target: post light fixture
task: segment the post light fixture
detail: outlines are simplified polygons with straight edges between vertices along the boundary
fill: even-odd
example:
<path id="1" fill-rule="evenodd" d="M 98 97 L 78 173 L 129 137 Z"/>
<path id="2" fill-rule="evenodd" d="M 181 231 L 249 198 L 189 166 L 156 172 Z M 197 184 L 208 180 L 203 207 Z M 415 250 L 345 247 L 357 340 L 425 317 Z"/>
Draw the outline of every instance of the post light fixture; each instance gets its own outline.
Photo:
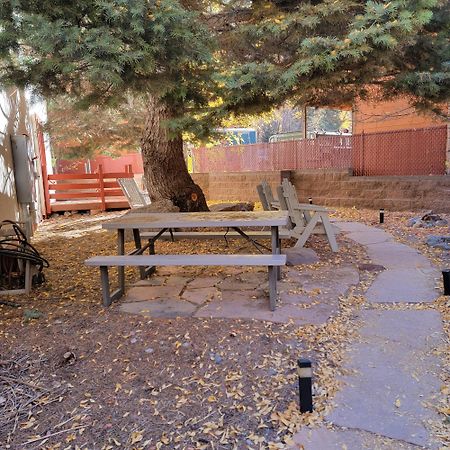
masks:
<path id="1" fill-rule="evenodd" d="M 299 392 L 300 412 L 313 412 L 312 394 L 312 372 L 311 361 L 301 357 L 298 361 Z"/>
<path id="2" fill-rule="evenodd" d="M 379 212 L 379 223 L 382 224 L 384 223 L 384 210 L 382 207 Z"/>
<path id="3" fill-rule="evenodd" d="M 308 200 L 309 200 L 309 204 L 312 204 L 313 202 L 311 197 L 309 197 Z"/>
<path id="4" fill-rule="evenodd" d="M 450 296 L 450 269 L 446 269 L 442 270 L 443 279 L 444 291 L 444 295 L 446 296 Z"/>

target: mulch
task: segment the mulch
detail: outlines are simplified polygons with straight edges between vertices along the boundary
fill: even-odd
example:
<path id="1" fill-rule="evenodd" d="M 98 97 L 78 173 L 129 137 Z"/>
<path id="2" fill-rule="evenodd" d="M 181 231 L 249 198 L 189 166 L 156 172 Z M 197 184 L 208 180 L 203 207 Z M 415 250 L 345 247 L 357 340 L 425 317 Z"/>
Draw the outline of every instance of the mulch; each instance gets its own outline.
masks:
<path id="1" fill-rule="evenodd" d="M 40 228 L 32 242 L 52 265 L 45 273 L 47 281 L 29 296 L 8 298 L 20 307 L 0 305 L 0 448 L 81 449 L 202 448 L 206 449 L 259 448 L 278 449 L 290 444 L 292 434 L 303 424 L 320 424 L 331 405 L 330 400 L 339 388 L 338 375 L 345 372 L 343 362 L 347 344 L 358 335 L 354 312 L 364 303 L 363 293 L 374 274 L 362 270 L 360 284 L 341 297 L 339 313 L 322 326 L 294 326 L 255 321 L 180 318 L 176 319 L 151 319 L 122 313 L 116 306 L 106 309 L 100 306 L 100 289 L 98 272 L 83 265 L 83 261 L 93 255 L 115 253 L 115 236 L 100 229 L 101 222 L 117 213 L 49 219 Z M 339 236 L 341 251 L 333 255 L 323 239 L 315 237 L 308 243 L 322 258 L 314 267 L 319 270 L 325 266 L 369 263 L 363 248 Z M 314 365 L 314 413 L 299 414 L 297 388 L 296 361 L 300 356 L 312 358 Z M 206 244 L 211 251 L 211 242 L 187 242 L 176 244 L 186 252 L 201 252 Z M 241 251 L 247 244 L 232 240 L 231 251 Z M 162 243 L 157 251 L 170 253 L 172 243 Z M 128 282 L 138 279 L 132 267 L 126 273 Z M 396 220 L 403 221 L 405 214 L 400 214 Z"/>

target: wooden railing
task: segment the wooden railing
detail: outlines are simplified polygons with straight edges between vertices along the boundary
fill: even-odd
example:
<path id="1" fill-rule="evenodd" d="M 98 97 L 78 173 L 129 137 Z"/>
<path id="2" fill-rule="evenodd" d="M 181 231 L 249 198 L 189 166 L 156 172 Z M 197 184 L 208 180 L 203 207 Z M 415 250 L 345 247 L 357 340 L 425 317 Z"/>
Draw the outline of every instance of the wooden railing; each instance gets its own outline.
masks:
<path id="1" fill-rule="evenodd" d="M 47 183 L 44 183 L 46 188 L 45 190 L 47 215 L 57 211 L 90 210 L 99 210 L 103 211 L 114 208 L 127 208 L 129 205 L 117 181 L 117 178 L 133 178 L 132 165 L 126 166 L 126 172 L 108 173 L 104 173 L 101 165 L 96 173 L 84 174 L 53 174 L 47 176 Z"/>

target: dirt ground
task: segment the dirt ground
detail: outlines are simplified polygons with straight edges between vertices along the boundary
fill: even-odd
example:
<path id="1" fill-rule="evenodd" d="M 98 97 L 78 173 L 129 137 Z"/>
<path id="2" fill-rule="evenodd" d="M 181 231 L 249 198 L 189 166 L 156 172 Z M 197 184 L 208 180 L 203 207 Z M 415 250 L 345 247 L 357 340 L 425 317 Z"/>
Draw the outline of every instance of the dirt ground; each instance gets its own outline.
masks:
<path id="1" fill-rule="evenodd" d="M 207 449 L 284 448 L 300 425 L 320 423 L 338 386 L 336 376 L 345 371 L 343 360 L 346 347 L 358 329 L 353 313 L 364 303 L 363 293 L 374 274 L 361 270 L 359 285 L 340 299 L 340 312 L 324 325 L 300 327 L 262 322 L 210 319 L 150 319 L 121 313 L 115 304 L 107 310 L 101 306 L 98 271 L 84 266 L 83 261 L 94 254 L 115 254 L 116 236 L 100 229 L 100 223 L 117 214 L 62 217 L 43 222 L 32 242 L 52 264 L 45 272 L 47 281 L 30 295 L 7 298 L 16 305 L 0 305 L 0 447 L 14 449 L 82 449 L 203 448 Z M 406 228 L 406 220 L 418 213 L 388 213 L 384 227 L 398 238 L 418 247 L 440 268 L 448 266 L 448 253 L 423 246 L 424 235 L 435 231 Z M 322 238 L 315 237 L 307 243 L 320 255 L 321 261 L 313 266 L 318 270 L 342 264 L 357 264 L 369 262 L 363 248 L 339 235 L 340 253 L 332 254 Z M 296 360 L 300 357 L 310 357 L 314 363 L 314 412 L 301 415 L 298 410 Z M 378 212 L 338 209 L 337 217 L 374 223 L 378 221 Z M 211 242 L 178 242 L 186 252 L 211 250 Z M 230 251 L 253 251 L 244 242 L 233 241 Z M 445 312 L 448 326 L 448 304 L 443 296 L 436 306 Z M 160 243 L 157 251 L 170 253 L 172 243 Z M 126 270 L 128 282 L 137 280 L 137 270 Z M 222 242 L 213 243 L 219 251 Z"/>

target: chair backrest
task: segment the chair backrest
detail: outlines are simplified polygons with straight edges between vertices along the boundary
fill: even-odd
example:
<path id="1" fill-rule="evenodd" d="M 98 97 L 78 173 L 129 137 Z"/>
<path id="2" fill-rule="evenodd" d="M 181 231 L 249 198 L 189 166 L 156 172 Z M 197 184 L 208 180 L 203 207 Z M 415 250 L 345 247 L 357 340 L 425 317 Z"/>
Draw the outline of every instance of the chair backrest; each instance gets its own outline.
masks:
<path id="1" fill-rule="evenodd" d="M 268 181 L 262 180 L 261 184 L 257 185 L 257 191 L 264 210 L 268 211 L 278 209 L 273 207 L 273 204 L 276 203 L 270 185 L 266 182 Z"/>
<path id="2" fill-rule="evenodd" d="M 264 191 L 262 184 L 258 184 L 256 188 L 263 208 L 265 211 L 269 211 L 270 210 L 270 206 L 269 205 L 266 197 Z"/>
<path id="3" fill-rule="evenodd" d="M 263 180 L 261 183 L 262 188 L 265 195 L 265 197 L 269 206 L 269 210 L 273 210 L 275 209 L 272 205 L 275 201 L 271 187 L 268 183 L 267 181 Z"/>
<path id="4" fill-rule="evenodd" d="M 121 188 L 129 203 L 131 208 L 141 207 L 150 204 L 150 203 L 139 189 L 134 178 L 117 178 L 117 181 Z"/>
<path id="5" fill-rule="evenodd" d="M 289 213 L 290 218 L 293 223 L 298 227 L 305 227 L 307 223 L 307 219 L 305 217 L 303 213 L 299 208 L 299 203 L 297 195 L 295 188 L 290 181 L 285 178 L 282 183 L 278 192 L 280 197 L 284 198 L 284 203 Z M 281 206 L 281 199 L 280 204 Z"/>

